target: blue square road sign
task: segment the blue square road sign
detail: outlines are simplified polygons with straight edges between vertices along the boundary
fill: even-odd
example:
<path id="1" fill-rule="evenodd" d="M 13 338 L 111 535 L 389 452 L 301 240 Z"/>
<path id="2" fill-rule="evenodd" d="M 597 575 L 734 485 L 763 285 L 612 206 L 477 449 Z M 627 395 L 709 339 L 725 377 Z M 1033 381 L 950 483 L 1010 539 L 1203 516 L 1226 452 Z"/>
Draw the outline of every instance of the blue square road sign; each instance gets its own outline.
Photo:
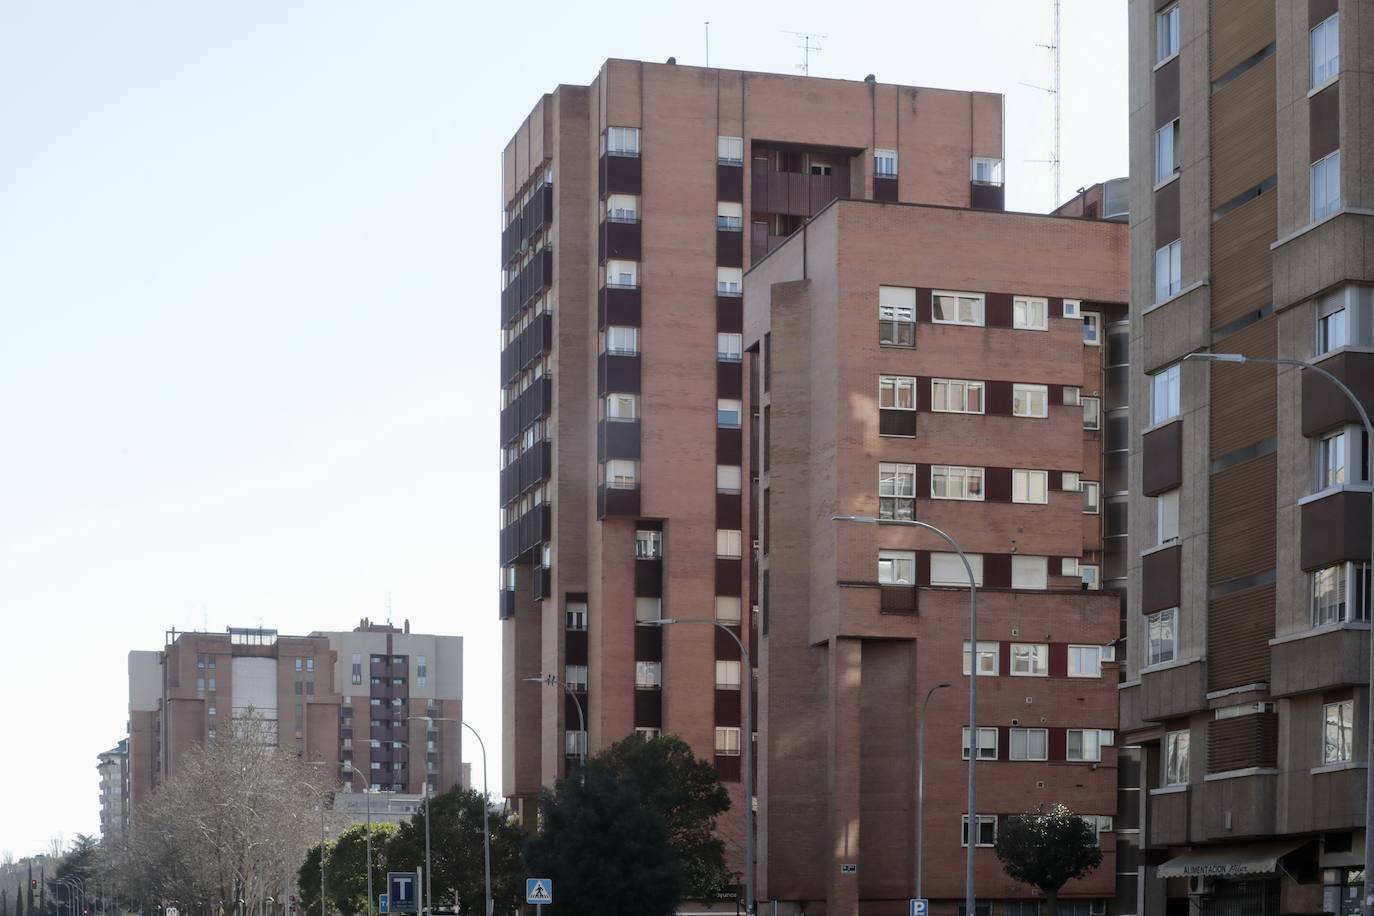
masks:
<path id="1" fill-rule="evenodd" d="M 418 882 L 416 872 L 389 872 L 387 878 L 387 886 L 389 901 L 389 912 L 394 913 L 413 913 L 417 911 L 417 894 Z"/>
<path id="2" fill-rule="evenodd" d="M 910 900 L 910 907 L 909 916 L 929 916 L 929 900 L 924 898 L 918 899 L 914 898 Z"/>
<path id="3" fill-rule="evenodd" d="M 551 905 L 553 901 L 552 880 L 548 878 L 526 878 L 526 901 L 528 905 Z"/>

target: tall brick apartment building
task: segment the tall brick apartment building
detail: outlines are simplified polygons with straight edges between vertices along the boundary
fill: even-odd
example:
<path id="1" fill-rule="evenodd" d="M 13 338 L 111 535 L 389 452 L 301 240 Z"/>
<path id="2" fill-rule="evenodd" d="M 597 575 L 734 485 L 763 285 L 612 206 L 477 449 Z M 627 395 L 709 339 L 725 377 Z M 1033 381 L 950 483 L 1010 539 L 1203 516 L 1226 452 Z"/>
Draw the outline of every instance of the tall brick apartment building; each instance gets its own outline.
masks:
<path id="1" fill-rule="evenodd" d="M 1103 559 L 1103 327 L 1125 315 L 1128 228 L 1119 222 L 841 199 L 831 204 L 750 271 L 745 280 L 745 344 L 755 371 L 750 395 L 763 432 L 751 472 L 762 517 L 759 570 L 761 602 L 760 896 L 788 915 L 806 912 L 904 914 L 913 883 L 916 734 L 921 703 L 935 685 L 925 726 L 924 892 L 936 913 L 958 913 L 964 896 L 969 653 L 967 579 L 958 558 L 937 536 L 899 523 L 917 518 L 950 532 L 969 556 L 979 583 L 979 805 L 975 844 L 990 847 L 1006 816 L 1060 802 L 1095 822 L 1105 854 L 1101 868 L 1063 890 L 1073 912 L 1102 912 L 1115 891 L 1117 672 L 1112 650 L 1119 632 L 1119 597 L 1099 589 Z M 977 851 L 978 898 L 989 914 L 1036 913 L 1037 900 L 1006 876 L 990 848 Z M 876 525 L 836 520 L 836 515 L 876 518 Z"/>
<path id="2" fill-rule="evenodd" d="M 1374 7 L 1356 0 L 1250 2 L 1131 0 L 1130 23 L 1132 292 L 1132 428 L 1130 647 L 1121 705 L 1122 729 L 1145 753 L 1138 813 L 1145 849 L 1132 863 L 1139 875 L 1138 913 L 1355 911 L 1363 878 L 1370 600 L 1370 470 L 1358 416 L 1338 392 L 1313 372 L 1183 359 L 1195 350 L 1311 360 L 1346 380 L 1374 410 L 1374 255 L 1368 242 L 1374 219 L 1374 149 L 1369 130 L 1369 72 L 1374 61 Z"/>

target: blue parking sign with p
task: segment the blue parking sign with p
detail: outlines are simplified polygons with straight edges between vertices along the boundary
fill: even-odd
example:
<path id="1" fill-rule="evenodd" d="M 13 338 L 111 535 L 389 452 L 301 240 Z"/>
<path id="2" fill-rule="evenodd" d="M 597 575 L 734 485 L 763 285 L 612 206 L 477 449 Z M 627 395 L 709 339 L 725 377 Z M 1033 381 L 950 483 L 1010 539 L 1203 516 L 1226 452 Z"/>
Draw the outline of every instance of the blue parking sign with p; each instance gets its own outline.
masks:
<path id="1" fill-rule="evenodd" d="M 526 901 L 528 905 L 542 906 L 553 904 L 552 880 L 548 878 L 526 878 Z"/>
<path id="2" fill-rule="evenodd" d="M 914 898 L 910 900 L 910 907 L 909 916 L 929 916 L 929 900 L 924 898 L 918 899 Z"/>

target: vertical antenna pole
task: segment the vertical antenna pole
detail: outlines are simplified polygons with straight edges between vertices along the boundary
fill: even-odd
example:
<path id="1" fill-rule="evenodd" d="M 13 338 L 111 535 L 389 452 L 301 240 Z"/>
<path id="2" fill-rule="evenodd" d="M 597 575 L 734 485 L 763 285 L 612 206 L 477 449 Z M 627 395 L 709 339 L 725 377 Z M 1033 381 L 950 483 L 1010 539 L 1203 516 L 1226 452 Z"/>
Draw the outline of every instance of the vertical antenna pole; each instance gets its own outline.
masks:
<path id="1" fill-rule="evenodd" d="M 705 64 L 708 68 L 710 66 L 709 59 L 709 20 L 704 22 L 705 30 Z"/>
<path id="2" fill-rule="evenodd" d="M 1053 182 L 1054 198 L 1050 206 L 1057 207 L 1061 202 L 1061 79 L 1061 0 L 1053 0 L 1053 36 L 1052 40 L 1053 68 Z"/>

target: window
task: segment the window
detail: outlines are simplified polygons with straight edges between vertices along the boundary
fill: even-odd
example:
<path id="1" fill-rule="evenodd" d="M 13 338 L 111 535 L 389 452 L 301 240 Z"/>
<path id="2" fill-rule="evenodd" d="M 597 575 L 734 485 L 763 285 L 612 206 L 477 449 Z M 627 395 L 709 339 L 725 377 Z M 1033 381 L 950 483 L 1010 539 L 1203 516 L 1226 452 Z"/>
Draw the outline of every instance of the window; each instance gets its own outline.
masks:
<path id="1" fill-rule="evenodd" d="M 587 746 L 587 732 L 569 729 L 565 733 L 565 756 L 579 758 L 585 755 Z"/>
<path id="2" fill-rule="evenodd" d="M 1175 4 L 1156 14 L 1156 61 L 1161 62 L 1178 53 L 1179 49 L 1179 5 Z"/>
<path id="3" fill-rule="evenodd" d="M 1083 499 L 1083 512 L 1087 514 L 1100 514 L 1100 483 L 1093 481 L 1081 481 L 1080 485 Z"/>
<path id="4" fill-rule="evenodd" d="M 1084 397 L 1081 399 L 1083 414 L 1083 429 L 1088 430 L 1099 430 L 1101 426 L 1101 403 L 1099 398 L 1093 397 Z"/>
<path id="5" fill-rule="evenodd" d="M 301 657 L 296 657 L 294 660 L 294 670 L 297 672 L 303 672 L 304 668 L 304 659 Z"/>
<path id="6" fill-rule="evenodd" d="M 1048 390 L 1046 385 L 1013 384 L 1013 415 L 1023 417 L 1044 418 L 1048 416 L 1047 410 L 1048 404 Z"/>
<path id="7" fill-rule="evenodd" d="M 1043 504 L 1047 503 L 1048 482 L 1048 471 L 1036 470 L 1013 469 L 1012 484 L 1012 500 L 1016 503 Z"/>
<path id="8" fill-rule="evenodd" d="M 931 497 L 941 499 L 983 500 L 983 483 L 984 469 L 980 467 L 969 467 L 934 465 L 931 468 Z"/>
<path id="9" fill-rule="evenodd" d="M 977 815 L 977 829 L 976 846 L 983 847 L 990 847 L 995 845 L 996 837 L 996 827 L 997 819 L 995 815 Z M 961 846 L 968 847 L 968 815 L 962 815 L 962 835 Z"/>
<path id="10" fill-rule="evenodd" d="M 1350 699 L 1339 702 L 1323 705 L 1323 764 L 1354 761 L 1353 745 L 1354 739 L 1353 725 L 1354 711 L 1354 700 Z"/>
<path id="11" fill-rule="evenodd" d="M 660 620 L 662 616 L 662 599 L 657 597 L 635 597 L 635 618 L 637 623 L 650 622 Z"/>
<path id="12" fill-rule="evenodd" d="M 742 268 L 717 267 L 717 296 L 738 297 L 742 292 Z"/>
<path id="13" fill-rule="evenodd" d="M 1329 488 L 1344 485 L 1347 481 L 1347 438 L 1345 430 L 1323 436 L 1319 441 L 1317 447 L 1316 492 Z"/>
<path id="14" fill-rule="evenodd" d="M 1003 184 L 1003 161 L 997 158 L 983 157 L 973 157 L 970 161 L 970 180 L 975 183 L 999 186 Z"/>
<path id="15" fill-rule="evenodd" d="M 1077 558 L 1067 557 L 1061 558 L 1061 569 L 1060 574 L 1064 576 L 1080 576 L 1079 562 Z"/>
<path id="16" fill-rule="evenodd" d="M 1318 569 L 1311 573 L 1312 615 L 1313 626 L 1370 619 L 1371 583 L 1369 562 L 1344 562 Z"/>
<path id="17" fill-rule="evenodd" d="M 1011 672 L 1012 676 L 1026 676 L 1043 677 L 1048 676 L 1048 644 L 1039 644 L 1012 643 L 1010 648 Z"/>
<path id="18" fill-rule="evenodd" d="M 881 409 L 891 409 L 916 410 L 915 389 L 916 379 L 911 377 L 880 376 L 879 395 L 879 405 Z"/>
<path id="19" fill-rule="evenodd" d="M 1065 318 L 1081 318 L 1080 310 L 1081 306 L 1081 300 L 1064 299 L 1062 303 L 1062 316 Z"/>
<path id="20" fill-rule="evenodd" d="M 565 665 L 564 685 L 567 689 L 577 692 L 583 692 L 587 690 L 588 676 L 588 665 Z"/>
<path id="21" fill-rule="evenodd" d="M 1088 565 L 1079 563 L 1079 574 L 1086 589 L 1098 589 L 1100 586 L 1100 574 L 1098 565 Z"/>
<path id="22" fill-rule="evenodd" d="M 741 685 L 741 663 L 737 660 L 717 660 L 715 664 L 716 669 L 715 678 L 716 689 L 739 690 Z"/>
<path id="23" fill-rule="evenodd" d="M 1154 180 L 1157 185 L 1179 173 L 1178 153 L 1179 121 L 1176 119 L 1155 130 L 1155 151 L 1156 167 Z"/>
<path id="24" fill-rule="evenodd" d="M 1155 257 L 1155 302 L 1162 302 L 1177 294 L 1181 288 L 1181 240 L 1176 240 L 1157 249 Z"/>
<path id="25" fill-rule="evenodd" d="M 1048 558 L 1043 556 L 1025 556 L 1017 554 L 1012 556 L 1012 588 L 1019 589 L 1044 590 L 1048 587 L 1047 577 L 1048 573 Z"/>
<path id="26" fill-rule="evenodd" d="M 196 691 L 203 693 L 205 689 L 205 678 L 202 676 L 196 678 Z"/>
<path id="27" fill-rule="evenodd" d="M 888 178 L 896 178 L 898 173 L 898 159 L 896 150 L 886 149 L 875 149 L 874 156 L 874 171 L 875 177 Z"/>
<path id="28" fill-rule="evenodd" d="M 715 596 L 715 620 L 730 625 L 738 625 L 741 621 L 741 598 L 736 596 Z"/>
<path id="29" fill-rule="evenodd" d="M 932 383 L 932 410 L 940 412 L 984 413 L 984 382 L 953 379 L 933 378 Z"/>
<path id="30" fill-rule="evenodd" d="M 1077 386 L 1062 386 L 1062 401 L 1065 406 L 1074 406 L 1081 404 L 1081 387 Z"/>
<path id="31" fill-rule="evenodd" d="M 1309 37 L 1310 61 L 1310 88 L 1315 88 L 1336 77 L 1339 71 L 1339 14 L 1334 14 L 1310 30 Z"/>
<path id="32" fill-rule="evenodd" d="M 915 477 L 916 465 L 881 462 L 879 468 L 879 518 L 890 520 L 914 520 Z"/>
<path id="33" fill-rule="evenodd" d="M 717 356 L 719 361 L 737 362 L 742 360 L 742 335 L 738 333 L 717 333 Z"/>
<path id="34" fill-rule="evenodd" d="M 653 661 L 636 661 L 636 678 L 635 685 L 637 689 L 661 689 L 661 662 Z"/>
<path id="35" fill-rule="evenodd" d="M 636 559 L 658 559 L 663 557 L 663 541 L 662 532 L 657 530 L 641 530 L 636 531 L 635 545 Z"/>
<path id="36" fill-rule="evenodd" d="M 1013 300 L 1013 327 L 1020 329 L 1047 330 L 1048 303 L 1046 299 L 1040 298 L 1016 297 Z"/>
<path id="37" fill-rule="evenodd" d="M 609 489 L 634 489 L 638 487 L 637 474 L 637 462 L 623 459 L 611 459 L 604 462 L 605 478 L 605 486 Z"/>
<path id="38" fill-rule="evenodd" d="M 879 345 L 910 347 L 915 347 L 916 319 L 916 291 L 912 288 L 885 286 L 879 286 Z"/>
<path id="39" fill-rule="evenodd" d="M 1340 151 L 1336 150 L 1313 163 L 1310 168 L 1311 212 L 1311 221 L 1319 220 L 1337 211 L 1340 206 L 1339 174 L 1340 170 Z"/>
<path id="40" fill-rule="evenodd" d="M 724 136 L 718 136 L 718 162 L 728 164 L 743 164 L 744 141 L 742 137 Z"/>
<path id="41" fill-rule="evenodd" d="M 425 655 L 417 656 L 416 671 L 417 686 L 427 686 L 427 659 Z"/>
<path id="42" fill-rule="evenodd" d="M 1101 340 L 1101 321 L 1100 314 L 1091 312 L 1082 312 L 1084 345 L 1100 346 Z"/>
<path id="43" fill-rule="evenodd" d="M 208 680 L 207 688 L 210 693 L 214 693 L 216 690 L 216 678 L 212 675 Z"/>
<path id="44" fill-rule="evenodd" d="M 1101 760 L 1101 750 L 1100 735 L 1098 729 L 1066 729 L 1066 760 L 1073 761 L 1090 761 L 1095 762 Z"/>
<path id="45" fill-rule="evenodd" d="M 1014 760 L 1047 760 L 1047 728 L 1024 728 L 1012 727 L 1009 731 L 1009 759 Z"/>
<path id="46" fill-rule="evenodd" d="M 978 760 L 997 760 L 998 728 L 978 727 Z M 962 730 L 962 758 L 967 760 L 969 755 L 969 730 L 966 725 Z"/>
<path id="47" fill-rule="evenodd" d="M 359 686 L 362 682 L 362 668 L 361 655 L 356 653 L 352 655 L 351 666 L 351 683 Z"/>
<path id="48" fill-rule="evenodd" d="M 935 323 L 956 324 L 975 326 L 982 326 L 984 322 L 984 297 L 979 294 L 942 292 L 933 293 L 932 319 Z"/>
<path id="49" fill-rule="evenodd" d="M 1187 785 L 1189 781 L 1189 765 L 1190 735 L 1187 729 L 1165 733 L 1163 753 L 1164 758 L 1163 773 L 1163 785 L 1168 786 Z"/>
<path id="50" fill-rule="evenodd" d="M 932 552 L 930 556 L 931 569 L 930 580 L 932 586 L 948 586 L 967 587 L 969 570 L 965 567 L 958 554 L 945 552 Z M 973 573 L 975 585 L 983 586 L 983 559 L 981 554 L 966 554 L 969 566 Z"/>
<path id="51" fill-rule="evenodd" d="M 605 203 L 605 214 L 607 222 L 635 223 L 638 219 L 638 196 L 631 194 L 610 194 Z"/>
<path id="52" fill-rule="evenodd" d="M 1180 379 L 1181 365 L 1177 363 L 1159 371 L 1152 378 L 1152 424 L 1159 424 L 1179 416 L 1180 412 Z"/>
<path id="53" fill-rule="evenodd" d="M 566 604 L 565 613 L 566 629 L 576 631 L 586 630 L 587 624 L 587 603 L 570 601 Z"/>
<path id="54" fill-rule="evenodd" d="M 638 328 L 623 326 L 609 326 L 604 333 L 604 348 L 607 353 L 613 355 L 634 355 L 638 353 Z"/>
<path id="55" fill-rule="evenodd" d="M 889 550 L 880 550 L 878 562 L 878 578 L 880 584 L 889 585 L 915 585 L 915 554 L 911 551 Z"/>
<path id="56" fill-rule="evenodd" d="M 999 672 L 999 643 L 992 641 L 979 641 L 977 651 L 978 676 L 996 676 Z M 966 677 L 970 672 L 970 657 L 969 644 L 966 640 L 963 645 L 963 673 Z"/>
<path id="57" fill-rule="evenodd" d="M 1177 653 L 1177 629 L 1176 624 L 1177 608 L 1158 612 L 1147 616 L 1147 666 L 1173 661 Z"/>
<path id="58" fill-rule="evenodd" d="M 305 668 L 306 672 L 313 672 L 315 669 L 315 662 L 314 658 L 307 658 L 305 661 Z"/>
<path id="59" fill-rule="evenodd" d="M 741 492 L 742 480 L 742 466 L 717 465 L 716 479 L 717 493 L 737 494 Z"/>
<path id="60" fill-rule="evenodd" d="M 637 396 L 633 394 L 613 393 L 605 395 L 604 402 L 604 412 L 606 420 L 637 420 Z"/>
<path id="61" fill-rule="evenodd" d="M 742 204 L 735 202 L 717 202 L 717 217 L 716 224 L 718 230 L 733 231 L 742 231 L 743 225 Z"/>
<path id="62" fill-rule="evenodd" d="M 717 755 L 728 756 L 740 756 L 740 749 L 741 731 L 739 727 L 715 727 L 715 751 Z"/>
<path id="63" fill-rule="evenodd" d="M 638 268 L 638 262 L 625 260 L 607 260 L 605 267 L 605 285 L 609 288 L 636 288 L 638 284 L 637 274 Z"/>
<path id="64" fill-rule="evenodd" d="M 660 737 L 661 733 L 660 729 L 651 727 L 635 727 L 635 734 L 643 740 L 652 740 Z"/>
<path id="65" fill-rule="evenodd" d="M 716 557 L 721 558 L 734 559 L 742 557 L 742 532 L 738 530 L 716 529 Z"/>
<path id="66" fill-rule="evenodd" d="M 717 399 L 717 426 L 724 428 L 740 428 L 742 424 L 742 404 L 740 400 L 730 399 Z"/>
<path id="67" fill-rule="evenodd" d="M 605 135 L 605 152 L 610 155 L 623 156 L 638 156 L 640 151 L 639 136 L 639 129 L 627 127 L 607 127 Z"/>
<path id="68" fill-rule="evenodd" d="M 1349 330 L 1349 313 L 1346 307 L 1346 290 L 1342 289 L 1323 297 L 1318 306 L 1317 341 L 1317 356 L 1353 343 Z"/>
<path id="69" fill-rule="evenodd" d="M 1179 490 L 1175 489 L 1161 494 L 1155 498 L 1158 544 L 1162 545 L 1179 541 Z"/>

